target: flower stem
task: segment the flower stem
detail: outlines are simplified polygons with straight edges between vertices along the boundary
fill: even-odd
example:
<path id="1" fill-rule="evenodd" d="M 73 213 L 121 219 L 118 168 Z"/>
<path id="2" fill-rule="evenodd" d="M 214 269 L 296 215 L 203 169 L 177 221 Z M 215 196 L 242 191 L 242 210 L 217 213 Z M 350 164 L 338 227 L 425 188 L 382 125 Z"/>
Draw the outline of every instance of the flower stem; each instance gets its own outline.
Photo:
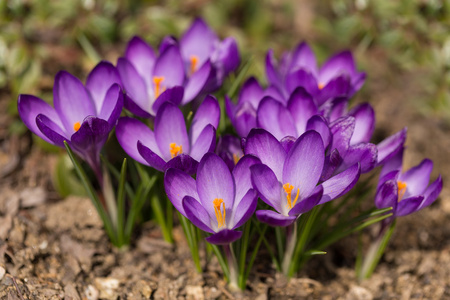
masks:
<path id="1" fill-rule="evenodd" d="M 367 279 L 371 276 L 383 254 L 386 248 L 394 230 L 395 226 L 395 220 L 390 224 L 382 224 L 379 235 L 371 245 L 365 257 L 360 270 L 357 270 L 359 280 Z"/>
<path id="2" fill-rule="evenodd" d="M 229 270 L 229 285 L 230 289 L 235 291 L 239 290 L 238 279 L 238 267 L 236 258 L 232 247 L 231 244 L 225 244 L 227 245 L 223 245 L 223 247 L 227 261 Z"/>
<path id="3" fill-rule="evenodd" d="M 296 222 L 295 222 L 287 227 L 286 228 L 286 248 L 283 259 L 282 266 L 282 272 L 287 276 L 289 276 L 289 269 L 292 262 L 292 258 L 296 244 L 297 240 L 297 226 Z"/>
<path id="4" fill-rule="evenodd" d="M 119 230 L 123 230 L 117 227 L 118 221 L 118 212 L 115 194 L 113 188 L 110 176 L 108 171 L 106 167 L 103 167 L 103 182 L 101 185 L 103 195 L 106 203 L 106 207 L 111 220 L 112 225 L 116 232 Z"/>

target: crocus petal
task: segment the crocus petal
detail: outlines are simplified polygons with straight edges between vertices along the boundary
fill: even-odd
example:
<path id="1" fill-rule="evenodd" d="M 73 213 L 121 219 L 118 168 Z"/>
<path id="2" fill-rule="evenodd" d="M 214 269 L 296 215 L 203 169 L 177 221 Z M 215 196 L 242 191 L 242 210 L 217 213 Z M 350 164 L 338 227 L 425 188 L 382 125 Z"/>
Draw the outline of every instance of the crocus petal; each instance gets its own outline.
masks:
<path id="1" fill-rule="evenodd" d="M 424 200 L 421 205 L 419 209 L 421 209 L 430 205 L 436 200 L 440 193 L 443 187 L 443 184 L 441 175 L 439 175 L 437 179 L 427 188 L 424 194 L 425 199 Z"/>
<path id="2" fill-rule="evenodd" d="M 355 128 L 349 145 L 354 145 L 363 142 L 369 142 L 372 136 L 375 126 L 375 114 L 373 109 L 370 104 L 365 103 L 356 107 L 348 113 L 355 118 Z"/>
<path id="3" fill-rule="evenodd" d="M 337 172 L 339 172 L 354 164 L 358 162 L 360 163 L 362 173 L 366 173 L 370 171 L 375 167 L 377 160 L 377 148 L 374 144 L 368 143 L 362 143 L 349 147 L 343 161 L 342 165 L 339 167 Z"/>
<path id="4" fill-rule="evenodd" d="M 424 198 L 423 196 L 416 196 L 401 200 L 398 204 L 396 212 L 396 216 L 404 216 L 412 213 L 418 210 Z"/>
<path id="5" fill-rule="evenodd" d="M 126 92 L 130 97 L 133 102 L 143 110 L 149 113 L 153 113 L 151 107 L 154 101 L 155 100 L 149 98 L 148 90 L 150 90 L 143 79 L 139 74 L 135 68 L 127 59 L 123 58 L 119 58 L 117 64 L 117 68 L 119 72 L 124 88 Z"/>
<path id="6" fill-rule="evenodd" d="M 214 151 L 215 147 L 216 137 L 216 131 L 214 127 L 210 124 L 208 124 L 203 130 L 195 141 L 191 148 L 189 155 L 194 159 L 198 161 L 203 157 L 205 153 Z"/>
<path id="7" fill-rule="evenodd" d="M 217 71 L 220 85 L 223 82 L 224 76 L 237 69 L 240 63 L 240 58 L 238 48 L 235 39 L 231 37 L 227 37 L 221 42 L 214 53 L 211 55 L 211 60 Z"/>
<path id="8" fill-rule="evenodd" d="M 311 72 L 315 77 L 318 74 L 316 58 L 311 48 L 306 42 L 301 42 L 297 47 L 292 54 L 292 58 L 288 73 L 294 71 L 297 69 L 302 68 Z"/>
<path id="9" fill-rule="evenodd" d="M 318 88 L 318 84 L 314 75 L 309 71 L 304 69 L 300 69 L 296 71 L 287 75 L 285 83 L 286 83 L 286 89 L 289 94 L 295 91 L 298 87 L 302 87 L 311 95 L 315 95 L 319 92 Z"/>
<path id="10" fill-rule="evenodd" d="M 152 77 L 152 73 L 156 58 L 154 51 L 146 42 L 139 37 L 135 36 L 128 42 L 125 54 L 126 59 L 131 63 L 142 78 L 145 82 L 147 86 L 151 86 L 153 84 Z"/>
<path id="11" fill-rule="evenodd" d="M 386 176 L 388 174 L 394 171 L 397 171 L 396 175 L 401 173 L 402 169 L 403 161 L 403 156 L 404 150 L 403 145 L 396 153 L 387 160 L 385 160 L 385 162 L 379 176 L 380 180 Z"/>
<path id="12" fill-rule="evenodd" d="M 236 165 L 232 171 L 232 174 L 235 182 L 236 192 L 234 208 L 236 208 L 240 200 L 244 198 L 249 189 L 253 188 L 252 184 L 250 167 L 261 162 L 258 158 L 252 155 L 246 155 L 239 159 Z"/>
<path id="13" fill-rule="evenodd" d="M 321 175 L 320 181 L 325 181 L 329 179 L 335 172 L 338 167 L 342 164 L 343 159 L 340 155 L 338 150 L 337 149 L 333 149 L 330 154 L 325 157 L 324 168 Z"/>
<path id="14" fill-rule="evenodd" d="M 275 174 L 277 179 L 281 181 L 282 177 L 283 167 L 286 157 L 286 153 L 280 143 L 273 135 L 266 131 L 262 129 L 252 129 L 249 134 L 246 141 L 244 152 L 246 154 L 251 154 L 256 156 L 260 159 L 262 163 L 268 166 Z"/>
<path id="15" fill-rule="evenodd" d="M 320 89 L 315 98 L 317 103 L 317 105 L 321 106 L 327 101 L 334 98 L 339 97 L 344 97 L 348 95 L 350 88 L 350 79 L 347 75 L 342 75 L 331 80 L 324 88 Z"/>
<path id="16" fill-rule="evenodd" d="M 253 186 L 258 192 L 261 199 L 266 203 L 271 206 L 280 213 L 283 212 L 283 207 L 284 203 L 281 203 L 280 194 L 282 188 L 281 184 L 277 179 L 273 171 L 267 166 L 263 164 L 256 164 L 250 167 L 251 173 L 251 178 Z"/>
<path id="17" fill-rule="evenodd" d="M 353 96 L 362 86 L 364 84 L 366 77 L 366 73 L 362 72 L 361 72 L 354 75 L 352 77 L 351 82 L 352 86 L 350 91 L 349 92 L 349 97 Z"/>
<path id="18" fill-rule="evenodd" d="M 265 63 L 266 73 L 267 79 L 269 83 L 278 87 L 282 86 L 281 80 L 281 76 L 280 75 L 275 67 L 276 63 L 276 60 L 272 49 L 271 49 L 267 52 L 266 59 L 266 65 Z"/>
<path id="19" fill-rule="evenodd" d="M 123 95 L 122 90 L 118 84 L 113 84 L 108 90 L 105 95 L 104 101 L 100 111 L 98 117 L 105 120 L 109 123 L 111 129 L 116 123 L 122 111 L 124 99 L 123 101 Z"/>
<path id="20" fill-rule="evenodd" d="M 244 196 L 242 199 L 239 199 L 237 207 L 232 211 L 233 215 L 231 221 L 230 227 L 233 229 L 238 228 L 241 226 L 252 216 L 256 209 L 257 205 L 257 201 L 258 195 L 256 191 L 251 188 Z"/>
<path id="21" fill-rule="evenodd" d="M 145 145 L 139 140 L 137 142 L 137 150 L 139 154 L 144 160 L 144 164 L 152 167 L 159 171 L 163 171 L 170 167 L 168 165 L 166 168 L 166 162 L 151 149 Z"/>
<path id="22" fill-rule="evenodd" d="M 174 168 L 179 169 L 185 172 L 190 175 L 194 175 L 197 171 L 199 162 L 190 156 L 182 153 L 183 154 L 178 155 L 167 162 L 165 164 L 163 168 L 165 171 L 169 168 Z"/>
<path id="23" fill-rule="evenodd" d="M 411 196 L 423 194 L 428 185 L 433 166 L 433 162 L 429 159 L 425 159 L 417 166 L 412 168 L 403 174 L 399 176 L 399 180 L 404 182 L 407 184 L 406 191 L 403 198 L 407 198 Z"/>
<path id="24" fill-rule="evenodd" d="M 333 138 L 332 149 L 337 149 L 342 157 L 345 157 L 350 143 L 351 137 L 354 131 L 355 121 L 354 117 L 348 116 L 349 117 L 344 117 L 337 120 L 331 124 L 330 128 Z"/>
<path id="25" fill-rule="evenodd" d="M 399 149 L 403 147 L 405 140 L 406 140 L 407 128 L 405 128 L 390 137 L 389 137 L 384 140 L 377 145 L 378 151 L 378 165 L 382 164 L 392 157 L 392 156 L 396 154 Z"/>
<path id="26" fill-rule="evenodd" d="M 298 188 L 300 193 L 299 200 L 303 199 L 309 196 L 318 182 L 323 169 L 325 155 L 324 148 L 321 136 L 316 131 L 306 131 L 296 142 L 288 154 L 284 163 L 282 182 L 284 184 L 288 183 L 294 187 L 295 192 Z"/>
<path id="27" fill-rule="evenodd" d="M 258 106 L 264 95 L 264 92 L 258 81 L 253 77 L 249 77 L 243 85 L 240 91 L 238 99 L 238 104 L 244 103 L 245 102 L 249 102 L 256 110 Z"/>
<path id="28" fill-rule="evenodd" d="M 323 194 L 322 198 L 318 204 L 322 204 L 337 198 L 345 194 L 352 189 L 358 180 L 361 172 L 360 169 L 360 165 L 357 163 L 352 166 L 346 170 L 335 176 L 329 179 L 321 184 L 323 188 Z"/>
<path id="29" fill-rule="evenodd" d="M 164 179 L 164 183 L 165 191 L 169 199 L 177 210 L 184 216 L 187 217 L 182 204 L 182 201 L 185 196 L 190 196 L 198 200 L 198 195 L 195 180 L 191 176 L 184 172 L 178 169 L 170 168 L 165 171 Z"/>
<path id="30" fill-rule="evenodd" d="M 226 222 L 228 225 L 231 215 L 232 215 L 231 210 L 233 206 L 235 195 L 235 188 L 232 176 L 227 166 L 220 157 L 213 153 L 207 153 L 202 159 L 199 164 L 197 172 L 197 190 L 202 204 L 212 217 L 215 215 L 215 207 L 213 202 L 216 198 L 223 200 L 226 210 Z"/>
<path id="31" fill-rule="evenodd" d="M 162 86 L 169 87 L 178 86 L 183 84 L 185 75 L 184 66 L 180 51 L 177 46 L 169 46 L 157 59 L 154 68 L 154 76 L 160 77 L 164 77 L 162 84 Z"/>
<path id="32" fill-rule="evenodd" d="M 323 84 L 327 83 L 334 78 L 344 74 L 351 76 L 354 74 L 356 69 L 354 60 L 352 55 L 350 51 L 345 51 L 336 54 L 324 63 L 319 72 L 319 82 Z"/>
<path id="33" fill-rule="evenodd" d="M 320 185 L 315 188 L 311 195 L 299 202 L 295 204 L 293 208 L 289 211 L 289 216 L 297 216 L 301 214 L 305 213 L 311 210 L 314 206 L 318 205 L 320 200 L 322 199 L 323 191 L 323 186 Z"/>
<path id="34" fill-rule="evenodd" d="M 252 106 L 252 105 L 248 103 L 244 103 L 236 112 L 234 118 L 232 121 L 234 127 L 235 127 L 237 134 L 241 137 L 245 137 L 250 133 L 251 129 L 256 127 L 257 119 L 257 114 L 256 110 Z"/>
<path id="35" fill-rule="evenodd" d="M 317 132 L 321 135 L 322 141 L 324 145 L 325 149 L 326 149 L 330 146 L 332 139 L 331 132 L 327 122 L 324 117 L 323 117 L 319 115 L 315 115 L 310 118 L 307 122 L 306 126 L 306 130 L 313 130 Z"/>
<path id="36" fill-rule="evenodd" d="M 398 201 L 398 191 L 397 182 L 393 180 L 388 180 L 377 189 L 377 192 L 375 198 L 375 204 L 378 209 L 386 208 L 391 207 L 395 210 L 396 210 Z"/>
<path id="37" fill-rule="evenodd" d="M 200 134 L 209 123 L 215 128 L 217 128 L 220 120 L 220 107 L 218 101 L 212 95 L 208 95 L 204 100 L 197 110 L 192 121 L 191 126 L 189 133 L 191 144 L 195 143 Z"/>
<path id="38" fill-rule="evenodd" d="M 154 114 L 153 110 L 151 115 L 149 111 L 144 110 L 134 102 L 128 94 L 124 94 L 124 108 L 131 112 L 134 115 L 142 118 L 154 120 Z"/>
<path id="39" fill-rule="evenodd" d="M 258 210 L 254 213 L 259 221 L 267 224 L 274 227 L 285 227 L 293 223 L 298 218 L 295 216 L 285 216 L 273 211 L 269 210 Z"/>
<path id="40" fill-rule="evenodd" d="M 135 119 L 127 117 L 120 118 L 116 127 L 116 136 L 119 143 L 126 153 L 135 160 L 143 164 L 147 165 L 147 161 L 142 157 L 138 150 L 137 145 L 138 141 L 139 141 L 148 148 L 161 157 L 161 154 L 155 140 L 154 133 L 143 123 Z"/>
<path id="41" fill-rule="evenodd" d="M 182 153 L 190 153 L 190 146 L 183 114 L 178 107 L 168 102 L 164 102 L 160 108 L 157 115 L 156 115 L 154 128 L 156 141 L 165 161 L 171 160 L 172 156 L 170 151 L 172 143 L 175 143 L 177 147 L 182 147 Z"/>
<path id="42" fill-rule="evenodd" d="M 45 140 L 51 143 L 60 147 L 64 147 L 64 140 L 69 141 L 70 139 L 66 137 L 59 126 L 46 116 L 42 114 L 39 114 L 36 118 L 36 122 L 38 129 L 41 134 L 39 136 L 43 135 L 43 139 L 45 136 Z"/>
<path id="43" fill-rule="evenodd" d="M 196 18 L 192 24 L 189 28 L 180 39 L 180 46 L 182 55 L 185 61 L 189 61 L 192 56 L 196 56 L 198 60 L 198 65 L 202 65 L 210 56 L 214 48 L 214 44 L 218 41 L 218 37 L 216 35 L 201 18 Z"/>
<path id="44" fill-rule="evenodd" d="M 18 110 L 20 117 L 25 124 L 32 132 L 40 137 L 49 143 L 53 143 L 47 136 L 43 134 L 36 123 L 36 117 L 40 114 L 47 116 L 54 123 L 59 127 L 59 134 L 62 134 L 63 125 L 59 117 L 54 108 L 41 99 L 37 97 L 30 95 L 21 94 L 18 98 Z"/>
<path id="45" fill-rule="evenodd" d="M 107 120 L 107 118 L 101 116 L 101 112 L 106 105 L 106 107 L 115 106 L 108 103 L 112 100 L 106 97 L 107 93 L 112 85 L 117 84 L 122 85 L 119 74 L 117 70 L 111 63 L 106 61 L 101 61 L 103 62 L 98 63 L 88 76 L 86 82 L 86 87 L 89 91 L 92 98 L 95 104 L 97 115 L 101 118 Z M 115 101 L 111 101 L 115 103 Z"/>
<path id="46" fill-rule="evenodd" d="M 181 104 L 184 105 L 188 103 L 198 96 L 201 91 L 205 85 L 211 71 L 211 64 L 209 60 L 203 64 L 199 70 L 195 71 L 189 79 L 185 87 L 185 91 L 183 99 Z"/>
<path id="47" fill-rule="evenodd" d="M 75 132 L 74 124 L 82 122 L 88 115 L 97 116 L 95 106 L 86 89 L 78 78 L 65 71 L 61 71 L 56 75 L 53 92 L 54 96 L 54 106 L 65 128 L 67 133 L 71 135 Z"/>
<path id="48" fill-rule="evenodd" d="M 310 94 L 306 92 L 304 88 L 300 87 L 295 90 L 291 95 L 289 99 L 287 107 L 292 116 L 294 120 L 298 137 L 302 134 L 307 130 L 306 128 L 308 120 L 314 115 L 318 114 L 318 110 Z"/>
<path id="49" fill-rule="evenodd" d="M 285 136 L 280 142 L 286 153 L 289 153 L 290 149 L 291 150 L 297 139 L 297 138 L 290 136 Z"/>
<path id="50" fill-rule="evenodd" d="M 226 229 L 224 229 L 206 238 L 205 240 L 211 244 L 218 245 L 227 245 L 241 238 L 243 232 L 239 231 L 232 230 Z"/>
<path id="51" fill-rule="evenodd" d="M 275 100 L 270 97 L 265 97 L 261 102 L 258 108 L 257 115 L 257 122 L 258 126 L 270 132 L 279 140 L 286 136 L 297 136 L 296 128 L 295 128 L 293 119 L 290 113 L 282 104 Z"/>
<path id="52" fill-rule="evenodd" d="M 169 102 L 177 106 L 180 104 L 183 98 L 184 92 L 184 88 L 181 86 L 174 86 L 174 87 L 166 89 L 155 101 L 152 106 L 152 111 L 156 113 L 157 113 L 162 104 L 166 102 Z"/>
<path id="53" fill-rule="evenodd" d="M 185 196 L 182 202 L 184 210 L 188 219 L 197 227 L 202 230 L 210 233 L 214 233 L 214 231 L 211 227 L 211 221 L 210 216 L 203 206 L 201 205 L 199 201 L 190 196 Z"/>

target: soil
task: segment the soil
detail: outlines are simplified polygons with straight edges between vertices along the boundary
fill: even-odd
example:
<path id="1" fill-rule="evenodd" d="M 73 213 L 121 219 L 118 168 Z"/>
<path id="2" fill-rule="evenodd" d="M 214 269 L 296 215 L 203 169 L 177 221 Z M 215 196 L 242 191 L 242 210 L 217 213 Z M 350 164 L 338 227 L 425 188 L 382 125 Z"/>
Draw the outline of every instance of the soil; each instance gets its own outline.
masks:
<path id="1" fill-rule="evenodd" d="M 372 68 L 365 89 L 358 97 L 359 101 L 368 100 L 374 106 L 377 117 L 376 137 L 381 139 L 407 126 L 409 131 L 405 166 L 410 167 L 417 164 L 426 156 L 435 162 L 434 178 L 441 172 L 444 182 L 444 188 L 438 201 L 430 207 L 413 215 L 399 219 L 398 225 L 385 254 L 371 279 L 359 283 L 355 278 L 354 265 L 357 243 L 357 236 L 349 237 L 330 248 L 327 255 L 314 257 L 296 277 L 288 280 L 275 272 L 270 260 L 264 258 L 255 265 L 244 292 L 233 292 L 228 289 L 217 260 L 205 261 L 205 254 L 201 253 L 204 271 L 201 275 L 196 272 L 182 229 L 177 225 L 174 229 L 174 245 L 165 243 L 159 228 L 152 222 L 145 223 L 127 250 L 119 251 L 110 245 L 97 215 L 89 199 L 76 197 L 60 199 L 52 187 L 49 171 L 55 163 L 55 155 L 47 153 L 32 144 L 31 135 L 10 136 L 7 129 L 15 119 L 6 114 L 0 114 L 0 299 L 104 299 L 335 299 L 450 299 L 450 190 L 445 184 L 450 178 L 450 130 L 443 121 L 420 113 L 409 99 L 421 92 L 419 83 L 421 74 L 397 74 L 395 78 L 388 77 L 389 70 L 383 64 L 377 68 Z M 0 111 L 6 111 L 10 95 L 2 95 L 0 99 Z"/>

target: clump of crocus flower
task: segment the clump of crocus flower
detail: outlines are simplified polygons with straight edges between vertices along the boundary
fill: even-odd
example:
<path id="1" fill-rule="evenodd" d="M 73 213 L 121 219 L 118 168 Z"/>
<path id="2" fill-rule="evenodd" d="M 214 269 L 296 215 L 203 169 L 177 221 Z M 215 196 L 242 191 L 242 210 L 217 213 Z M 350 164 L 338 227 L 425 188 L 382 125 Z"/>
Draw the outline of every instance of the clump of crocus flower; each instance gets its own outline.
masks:
<path id="1" fill-rule="evenodd" d="M 428 206 L 436 200 L 442 188 L 441 176 L 429 185 L 433 162 L 426 160 L 406 172 L 402 171 L 403 148 L 406 137 L 406 128 L 375 145 L 371 141 L 375 126 L 375 112 L 368 102 L 350 108 L 350 98 L 363 86 L 366 73 L 358 71 L 352 53 L 345 51 L 334 55 L 319 68 L 311 48 L 303 42 L 276 61 L 273 51 L 268 51 L 266 58 L 267 87 L 262 87 L 256 78 L 248 78 L 240 89 L 236 105 L 225 95 L 224 106 L 229 119 L 221 120 L 220 102 L 211 93 L 221 88 L 225 78 L 240 65 L 240 57 L 234 37 L 221 39 L 202 19 L 197 18 L 179 39 L 169 36 L 162 39 L 157 52 L 142 39 L 136 36 L 129 41 L 123 57 L 118 58 L 117 67 L 107 62 L 100 62 L 89 75 L 85 86 L 75 77 L 63 70 L 56 75 L 54 89 L 54 108 L 39 98 L 31 95 L 19 95 L 18 106 L 20 117 L 30 130 L 48 142 L 67 149 L 80 176 L 95 204 L 101 201 L 74 156 L 72 150 L 88 163 L 96 175 L 110 211 L 106 217 L 101 206 L 97 206 L 111 240 L 118 248 L 130 242 L 133 226 L 146 199 L 150 198 L 153 212 L 166 240 L 171 242 L 172 206 L 179 212 L 179 220 L 186 234 L 196 267 L 200 272 L 199 245 L 204 239 L 218 257 L 225 274 L 233 287 L 245 288 L 250 269 L 261 244 L 265 244 L 278 270 L 291 277 L 310 256 L 325 253 L 322 249 L 343 237 L 378 222 L 381 228 L 359 272 L 359 278 L 367 278 L 374 269 L 386 246 L 394 227 L 396 218 L 410 214 Z M 100 159 L 100 152 L 114 127 L 118 143 L 135 162 L 132 179 L 127 181 L 127 159 L 123 161 L 120 171 L 115 170 L 115 161 L 107 163 L 119 188 L 115 196 L 112 190 L 112 181 Z M 378 166 L 382 167 L 375 197 L 375 209 L 358 214 L 357 208 L 362 194 L 359 188 L 360 174 L 369 172 Z M 347 220 L 331 222 L 336 212 L 347 205 L 355 210 L 346 212 Z M 264 233 L 272 227 L 275 236 L 277 255 Z M 253 252 L 249 260 L 246 256 L 251 247 Z M 370 183 L 362 180 L 362 190 Z M 234 130 L 238 135 L 228 134 Z"/>
<path id="2" fill-rule="evenodd" d="M 402 171 L 403 165 L 403 155 L 404 149 L 402 148 L 385 163 L 381 171 L 375 198 L 375 204 L 377 208 L 381 208 L 392 207 L 392 216 L 380 222 L 380 228 L 378 234 L 373 242 L 370 246 L 360 270 L 358 270 L 359 279 L 365 279 L 370 277 L 386 247 L 395 226 L 395 221 L 397 217 L 405 216 L 418 211 L 430 205 L 436 200 L 442 189 L 443 185 L 442 179 L 440 174 L 430 185 L 430 178 L 433 167 L 432 161 L 428 159 L 424 159 L 420 164 L 406 171 Z"/>
<path id="3" fill-rule="evenodd" d="M 53 91 L 53 98 L 54 108 L 38 97 L 30 95 L 20 95 L 18 101 L 18 109 L 20 117 L 31 131 L 46 141 L 60 147 L 64 147 L 65 140 L 79 156 L 88 163 L 98 177 L 100 184 L 102 183 L 102 172 L 100 162 L 100 152 L 107 139 L 110 132 L 115 126 L 123 107 L 123 95 L 120 86 L 114 82 L 119 78 L 115 69 L 110 63 L 101 62 L 90 73 L 84 86 L 81 81 L 66 71 L 59 72 L 56 76 Z"/>

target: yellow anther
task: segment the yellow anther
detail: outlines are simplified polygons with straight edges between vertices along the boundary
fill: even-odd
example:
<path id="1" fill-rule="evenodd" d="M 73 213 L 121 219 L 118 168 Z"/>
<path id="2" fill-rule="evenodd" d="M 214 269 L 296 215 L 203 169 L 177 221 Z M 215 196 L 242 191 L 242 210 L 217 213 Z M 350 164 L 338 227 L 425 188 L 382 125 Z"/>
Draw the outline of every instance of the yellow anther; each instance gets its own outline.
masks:
<path id="1" fill-rule="evenodd" d="M 173 158 L 182 153 L 182 145 L 178 146 L 177 147 L 176 143 L 170 143 L 170 148 L 171 158 Z"/>
<path id="2" fill-rule="evenodd" d="M 218 228 L 224 227 L 225 225 L 225 221 L 226 213 L 225 204 L 222 198 L 215 198 L 213 201 L 214 208 L 217 221 L 218 221 Z M 222 214 L 221 207 L 222 205 L 223 207 L 223 212 Z"/>
<path id="3" fill-rule="evenodd" d="M 294 206 L 299 197 L 299 188 L 297 189 L 297 193 L 295 198 L 293 202 L 292 201 L 292 197 L 291 195 L 294 188 L 290 183 L 287 183 L 283 185 L 283 188 L 287 195 L 286 194 L 287 202 L 287 207 L 290 209 Z"/>
<path id="4" fill-rule="evenodd" d="M 398 201 L 401 201 L 406 191 L 407 186 L 406 182 L 400 181 L 401 180 L 397 181 L 398 191 Z"/>
<path id="5" fill-rule="evenodd" d="M 197 56 L 193 55 L 191 55 L 190 58 L 190 74 L 192 74 L 197 70 L 197 66 L 199 59 Z"/>
<path id="6" fill-rule="evenodd" d="M 76 122 L 75 124 L 74 122 L 73 128 L 75 131 L 76 132 L 80 129 L 81 125 L 80 122 Z"/>
<path id="7" fill-rule="evenodd" d="M 162 88 L 162 83 L 164 80 L 165 79 L 164 76 L 159 76 L 161 77 L 155 76 L 154 75 L 153 79 L 155 95 L 155 100 L 165 89 Z"/>
<path id="8" fill-rule="evenodd" d="M 237 154 L 233 153 L 233 159 L 235 166 L 237 164 L 240 159 L 240 158 Z"/>
<path id="9" fill-rule="evenodd" d="M 318 86 L 319 90 L 323 89 L 325 86 L 326 85 L 322 83 L 318 83 Z"/>

